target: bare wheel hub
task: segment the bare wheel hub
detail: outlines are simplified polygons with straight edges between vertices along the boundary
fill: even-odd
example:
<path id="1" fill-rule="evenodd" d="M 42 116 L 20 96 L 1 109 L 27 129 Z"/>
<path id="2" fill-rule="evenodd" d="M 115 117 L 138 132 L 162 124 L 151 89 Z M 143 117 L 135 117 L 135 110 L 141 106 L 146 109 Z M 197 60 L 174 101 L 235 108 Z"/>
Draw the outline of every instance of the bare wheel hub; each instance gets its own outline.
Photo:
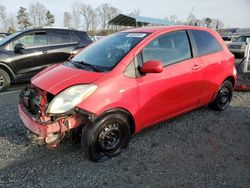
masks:
<path id="1" fill-rule="evenodd" d="M 228 88 L 226 87 L 222 87 L 224 88 L 221 88 L 219 95 L 219 101 L 220 105 L 224 106 L 229 105 L 226 103 L 229 103 L 230 96 L 230 92 Z"/>
<path id="2" fill-rule="evenodd" d="M 106 127 L 102 129 L 99 135 L 98 140 L 99 146 L 104 150 L 112 150 L 116 148 L 116 147 L 120 145 L 121 141 L 122 134 L 121 133 L 121 129 L 119 125 L 119 124 L 115 123 L 117 124 L 110 124 L 106 126 Z"/>

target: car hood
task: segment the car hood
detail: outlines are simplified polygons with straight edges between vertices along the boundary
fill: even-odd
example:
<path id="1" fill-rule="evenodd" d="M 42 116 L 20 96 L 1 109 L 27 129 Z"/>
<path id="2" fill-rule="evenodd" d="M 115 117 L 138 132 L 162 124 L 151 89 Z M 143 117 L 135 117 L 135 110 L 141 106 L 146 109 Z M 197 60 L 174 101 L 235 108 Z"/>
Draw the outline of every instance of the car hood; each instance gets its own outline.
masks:
<path id="1" fill-rule="evenodd" d="M 42 71 L 36 75 L 32 78 L 31 83 L 37 87 L 55 95 L 62 91 L 63 90 L 73 85 L 83 84 L 87 84 L 92 83 L 101 78 L 107 73 L 92 72 L 80 69 L 69 67 L 61 64 L 59 65 L 54 65 L 47 68 Z"/>

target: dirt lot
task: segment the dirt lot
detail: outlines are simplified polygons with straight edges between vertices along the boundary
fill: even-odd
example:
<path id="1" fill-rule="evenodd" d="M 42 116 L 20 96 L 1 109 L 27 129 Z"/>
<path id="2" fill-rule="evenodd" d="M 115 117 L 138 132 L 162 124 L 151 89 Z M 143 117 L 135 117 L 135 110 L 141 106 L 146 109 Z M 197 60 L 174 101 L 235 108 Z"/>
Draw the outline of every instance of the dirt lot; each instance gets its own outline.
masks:
<path id="1" fill-rule="evenodd" d="M 23 125 L 18 116 L 17 109 L 17 104 L 19 91 L 12 91 L 0 94 L 0 187 L 108 187 L 224 187 L 250 187 L 250 92 L 246 93 L 240 92 L 235 93 L 231 106 L 224 112 L 219 112 L 211 111 L 206 107 L 143 131 L 131 140 L 130 146 L 123 154 L 111 160 L 101 163 L 94 163 L 89 161 L 83 156 L 79 145 L 72 145 L 66 141 L 57 149 L 50 151 L 45 148 L 38 147 L 30 143 L 26 136 Z"/>

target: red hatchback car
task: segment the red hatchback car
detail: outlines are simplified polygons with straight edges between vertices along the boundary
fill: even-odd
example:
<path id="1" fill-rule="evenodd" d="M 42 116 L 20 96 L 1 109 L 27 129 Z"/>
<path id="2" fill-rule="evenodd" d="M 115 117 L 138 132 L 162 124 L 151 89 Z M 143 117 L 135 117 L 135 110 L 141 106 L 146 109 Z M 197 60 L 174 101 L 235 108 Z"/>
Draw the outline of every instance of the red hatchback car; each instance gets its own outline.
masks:
<path id="1" fill-rule="evenodd" d="M 19 113 L 22 120 L 27 128 L 38 142 L 51 147 L 57 145 L 67 133 L 75 141 L 80 141 L 83 149 L 89 159 L 96 161 L 104 160 L 120 153 L 128 144 L 131 136 L 152 125 L 172 118 L 208 104 L 213 110 L 223 110 L 227 108 L 231 100 L 236 78 L 236 71 L 234 67 L 234 56 L 230 53 L 219 34 L 213 30 L 199 27 L 181 26 L 173 26 L 169 27 L 153 27 L 139 28 L 116 33 L 92 44 L 77 55 L 63 64 L 51 66 L 36 75 L 32 80 L 30 86 L 20 93 Z"/>

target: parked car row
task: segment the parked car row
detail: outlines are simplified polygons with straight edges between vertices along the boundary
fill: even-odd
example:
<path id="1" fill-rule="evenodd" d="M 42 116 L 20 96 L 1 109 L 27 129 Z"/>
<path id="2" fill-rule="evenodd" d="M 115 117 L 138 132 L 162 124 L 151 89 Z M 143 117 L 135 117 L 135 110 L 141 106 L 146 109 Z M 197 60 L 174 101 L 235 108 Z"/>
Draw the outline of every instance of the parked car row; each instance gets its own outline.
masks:
<path id="1" fill-rule="evenodd" d="M 86 33 L 86 32 L 68 29 L 50 28 L 40 28 L 38 29 L 31 29 L 20 32 L 17 32 L 4 38 L 0 42 L 0 92 L 6 90 L 9 86 L 11 82 L 17 82 L 21 80 L 28 80 L 37 73 L 48 66 L 52 64 L 62 63 L 69 58 L 72 54 L 89 45 L 92 41 Z"/>
<path id="2" fill-rule="evenodd" d="M 6 37 L 7 35 L 7 33 L 0 33 L 0 41 Z"/>
<path id="3" fill-rule="evenodd" d="M 250 33 L 249 35 L 245 34 L 247 35 L 236 36 L 238 37 L 232 36 L 222 36 L 222 38 L 225 42 L 227 45 L 229 50 L 234 54 L 236 58 L 243 58 L 245 53 L 246 44 L 247 38 L 250 38 Z"/>
<path id="4" fill-rule="evenodd" d="M 230 44 L 234 39 L 238 37 L 239 36 L 222 36 L 222 38 L 225 42 L 226 44 Z"/>
<path id="5" fill-rule="evenodd" d="M 131 137 L 145 128 L 162 121 L 175 117 L 205 105 L 215 110 L 221 111 L 227 108 L 231 100 L 236 80 L 236 71 L 234 65 L 234 57 L 216 31 L 199 27 L 183 26 L 174 26 L 170 27 L 148 27 L 119 32 L 97 41 L 87 47 L 71 59 L 62 64 L 53 65 L 45 69 L 32 78 L 31 85 L 21 92 L 19 104 L 19 114 L 26 127 L 37 142 L 41 145 L 52 147 L 57 146 L 67 133 L 75 141 L 81 141 L 82 148 L 89 159 L 96 161 L 102 161 L 121 153 L 128 145 Z M 40 45 L 48 44 L 40 49 L 43 58 L 37 62 L 41 63 L 36 70 L 43 68 L 42 62 L 47 61 L 49 52 L 62 62 L 62 57 L 68 47 L 65 43 L 60 50 L 54 43 L 50 44 L 45 39 L 45 32 L 52 41 L 57 41 L 57 38 L 61 38 L 61 30 L 54 30 L 50 31 L 41 30 L 31 33 L 32 39 L 19 37 L 14 44 L 8 47 L 15 53 L 22 56 L 27 48 L 23 48 L 23 43 L 28 44 L 33 40 L 34 35 L 38 35 Z M 79 45 L 79 41 L 74 43 L 71 38 L 68 45 L 73 49 L 72 45 Z M 27 60 L 27 68 L 16 69 L 23 72 L 31 69 Z M 86 38 L 86 45 L 91 42 Z M 70 36 L 74 32 L 70 31 Z M 54 35 L 55 31 L 59 34 Z"/>

